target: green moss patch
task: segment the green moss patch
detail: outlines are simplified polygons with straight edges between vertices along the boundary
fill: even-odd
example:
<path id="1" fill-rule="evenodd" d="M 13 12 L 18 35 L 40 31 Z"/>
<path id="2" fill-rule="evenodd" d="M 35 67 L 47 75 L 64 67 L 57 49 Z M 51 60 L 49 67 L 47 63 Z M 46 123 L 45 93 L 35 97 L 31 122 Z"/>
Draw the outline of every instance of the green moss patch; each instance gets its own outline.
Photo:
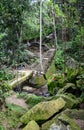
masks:
<path id="1" fill-rule="evenodd" d="M 40 130 L 40 128 L 37 123 L 33 120 L 29 122 L 23 130 Z"/>
<path id="2" fill-rule="evenodd" d="M 0 130 L 13 130 L 17 128 L 19 122 L 19 118 L 27 111 L 21 107 L 17 106 L 18 105 L 9 104 L 5 107 L 8 107 L 1 112 L 0 113 L 0 122 L 1 126 L 0 124 Z M 19 128 L 17 129 L 19 130 Z"/>
<path id="3" fill-rule="evenodd" d="M 53 60 L 48 70 L 47 69 L 46 75 L 47 79 L 50 79 L 52 75 L 56 73 L 55 61 Z"/>
<path id="4" fill-rule="evenodd" d="M 63 114 L 59 117 L 57 118 L 63 122 L 65 123 L 63 124 L 68 124 L 69 125 L 69 129 L 72 130 L 81 130 L 81 128 L 75 123 L 73 119 L 69 118 L 66 114 Z"/>
<path id="5" fill-rule="evenodd" d="M 32 107 L 41 102 L 46 100 L 46 98 L 42 96 L 37 96 L 33 94 L 29 94 L 26 100 L 26 103 L 31 107 Z"/>
<path id="6" fill-rule="evenodd" d="M 43 75 L 37 75 L 39 76 L 32 77 L 30 80 L 30 84 L 37 88 L 39 88 L 44 85 L 46 84 L 46 80 L 44 79 Z"/>
<path id="7" fill-rule="evenodd" d="M 1 124 L 0 126 L 0 130 L 6 130 Z"/>
<path id="8" fill-rule="evenodd" d="M 52 116 L 56 113 L 60 111 L 60 110 L 64 108 L 65 104 L 65 102 L 62 98 L 58 98 L 57 100 L 48 101 L 44 102 L 42 102 L 36 105 L 32 108 L 26 113 L 22 116 L 20 120 L 21 120 L 21 122 L 25 124 L 29 123 L 29 121 L 34 120 L 38 122 L 43 122 L 50 118 Z"/>
<path id="9" fill-rule="evenodd" d="M 73 119 L 77 119 L 84 120 L 84 110 L 78 109 L 80 110 L 74 109 L 66 109 L 64 112 L 66 115 Z"/>

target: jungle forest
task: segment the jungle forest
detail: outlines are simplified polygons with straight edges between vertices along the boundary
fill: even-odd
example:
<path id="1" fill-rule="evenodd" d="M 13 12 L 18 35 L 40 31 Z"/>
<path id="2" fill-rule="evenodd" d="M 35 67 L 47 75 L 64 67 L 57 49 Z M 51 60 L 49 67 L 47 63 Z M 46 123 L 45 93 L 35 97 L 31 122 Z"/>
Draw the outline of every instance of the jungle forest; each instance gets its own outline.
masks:
<path id="1" fill-rule="evenodd" d="M 0 130 L 84 130 L 84 0 L 0 0 Z"/>

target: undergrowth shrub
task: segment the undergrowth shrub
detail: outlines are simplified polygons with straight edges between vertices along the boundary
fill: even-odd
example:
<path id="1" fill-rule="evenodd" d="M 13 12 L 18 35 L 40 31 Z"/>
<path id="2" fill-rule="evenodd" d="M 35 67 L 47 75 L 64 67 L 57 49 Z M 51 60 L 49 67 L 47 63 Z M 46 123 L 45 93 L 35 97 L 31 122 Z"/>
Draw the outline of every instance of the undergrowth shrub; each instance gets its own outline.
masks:
<path id="1" fill-rule="evenodd" d="M 62 50 L 58 50 L 55 56 L 55 64 L 56 68 L 61 69 L 63 69 L 64 65 L 64 61 L 63 52 Z"/>

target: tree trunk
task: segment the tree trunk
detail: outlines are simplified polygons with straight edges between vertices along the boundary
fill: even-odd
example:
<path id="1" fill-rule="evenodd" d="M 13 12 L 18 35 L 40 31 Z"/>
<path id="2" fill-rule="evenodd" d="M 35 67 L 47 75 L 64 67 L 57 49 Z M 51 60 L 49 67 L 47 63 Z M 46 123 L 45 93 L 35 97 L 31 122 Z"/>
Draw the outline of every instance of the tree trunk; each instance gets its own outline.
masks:
<path id="1" fill-rule="evenodd" d="M 42 58 L 42 0 L 40 0 L 40 60 L 41 70 L 43 71 Z"/>
<path id="2" fill-rule="evenodd" d="M 58 47 L 57 42 L 57 34 L 56 29 L 55 18 L 55 14 L 54 3 L 52 5 L 52 10 L 53 18 L 53 22 L 54 30 L 55 42 L 56 52 Z"/>

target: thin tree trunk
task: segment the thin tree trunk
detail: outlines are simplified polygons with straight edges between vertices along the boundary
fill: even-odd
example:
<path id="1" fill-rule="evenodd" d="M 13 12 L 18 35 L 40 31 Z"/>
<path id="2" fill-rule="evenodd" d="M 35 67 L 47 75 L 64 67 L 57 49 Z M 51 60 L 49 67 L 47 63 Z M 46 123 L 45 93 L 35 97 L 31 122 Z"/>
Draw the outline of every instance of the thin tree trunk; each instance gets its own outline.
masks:
<path id="1" fill-rule="evenodd" d="M 53 22 L 54 30 L 55 42 L 56 52 L 58 47 L 57 40 L 57 36 L 56 27 L 55 18 L 55 14 L 54 3 L 52 5 L 52 10 L 53 18 Z"/>
<path id="2" fill-rule="evenodd" d="M 65 74 L 66 66 L 66 19 L 65 17 L 65 21 L 64 34 L 64 72 Z M 66 8 L 66 1 L 64 0 L 64 4 L 65 14 L 65 16 L 67 11 Z"/>
<path id="3" fill-rule="evenodd" d="M 43 71 L 42 58 L 42 0 L 40 0 L 40 60 L 41 70 Z"/>

